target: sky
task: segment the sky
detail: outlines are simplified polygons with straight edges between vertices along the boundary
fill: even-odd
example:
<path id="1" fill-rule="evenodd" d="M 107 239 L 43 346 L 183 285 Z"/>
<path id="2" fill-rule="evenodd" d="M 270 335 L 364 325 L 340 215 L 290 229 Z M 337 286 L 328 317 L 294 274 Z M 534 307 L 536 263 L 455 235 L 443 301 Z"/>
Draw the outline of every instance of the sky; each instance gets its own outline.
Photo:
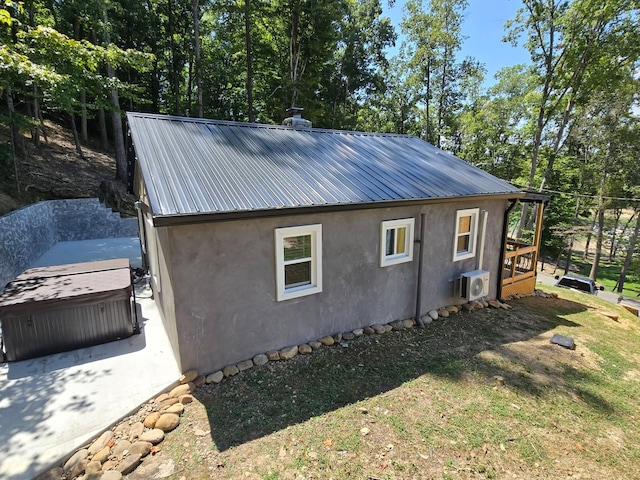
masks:
<path id="1" fill-rule="evenodd" d="M 460 55 L 460 60 L 470 55 L 485 65 L 487 70 L 485 84 L 489 86 L 495 83 L 494 78 L 495 73 L 503 67 L 523 63 L 530 63 L 529 53 L 522 47 L 514 47 L 509 43 L 501 42 L 504 35 L 504 23 L 508 20 L 514 18 L 517 10 L 521 5 L 520 0 L 468 0 L 469 6 L 465 13 L 465 20 L 462 27 L 462 33 L 468 38 L 464 41 Z M 384 14 L 390 17 L 397 32 L 400 36 L 400 23 L 402 19 L 404 0 L 396 0 L 394 7 L 389 10 L 387 1 L 383 0 Z M 402 37 L 397 40 L 397 48 L 402 43 Z M 398 50 L 391 50 L 390 53 L 394 54 Z"/>

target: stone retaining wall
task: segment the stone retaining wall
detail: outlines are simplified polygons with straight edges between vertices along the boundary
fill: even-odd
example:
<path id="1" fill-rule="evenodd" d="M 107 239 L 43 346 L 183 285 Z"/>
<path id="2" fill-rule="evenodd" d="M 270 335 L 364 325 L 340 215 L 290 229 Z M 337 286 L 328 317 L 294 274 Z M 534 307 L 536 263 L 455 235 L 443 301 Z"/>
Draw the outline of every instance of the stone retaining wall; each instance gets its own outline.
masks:
<path id="1" fill-rule="evenodd" d="M 32 264 L 56 243 L 66 241 L 138 236 L 138 224 L 136 218 L 122 218 L 116 213 L 102 205 L 96 197 L 86 199 L 56 200 L 40 202 L 9 213 L 0 218 L 0 291 L 10 281 Z"/>

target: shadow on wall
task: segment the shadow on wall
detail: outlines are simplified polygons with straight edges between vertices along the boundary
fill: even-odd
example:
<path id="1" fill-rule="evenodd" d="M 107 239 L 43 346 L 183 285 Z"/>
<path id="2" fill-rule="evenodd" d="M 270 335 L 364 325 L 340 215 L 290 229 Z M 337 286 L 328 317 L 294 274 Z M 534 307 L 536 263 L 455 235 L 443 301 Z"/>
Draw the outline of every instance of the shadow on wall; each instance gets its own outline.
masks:
<path id="1" fill-rule="evenodd" d="M 272 362 L 262 367 L 255 367 L 235 377 L 226 379 L 220 384 L 201 387 L 193 394 L 206 406 L 213 441 L 219 450 L 223 451 L 345 406 L 392 390 L 406 382 L 427 374 L 456 381 L 469 374 L 482 375 L 491 383 L 497 367 L 477 354 L 488 351 L 501 351 L 509 343 L 530 340 L 560 325 L 572 327 L 579 325 L 549 313 L 521 319 L 514 313 L 501 310 L 486 310 L 478 312 L 463 313 L 429 325 L 425 328 L 379 335 L 365 336 L 348 343 L 348 347 L 324 347 L 320 352 L 285 362 Z M 511 387 L 531 394 L 544 395 L 545 389 L 528 381 L 523 383 L 519 372 L 500 372 Z M 562 305 L 562 314 L 577 313 L 587 309 L 584 305 L 568 301 L 558 300 Z M 590 398 L 590 404 L 599 409 L 610 409 L 605 399 Z M 562 383 L 562 372 L 550 372 L 554 379 Z M 531 363 L 529 358 L 520 361 Z"/>

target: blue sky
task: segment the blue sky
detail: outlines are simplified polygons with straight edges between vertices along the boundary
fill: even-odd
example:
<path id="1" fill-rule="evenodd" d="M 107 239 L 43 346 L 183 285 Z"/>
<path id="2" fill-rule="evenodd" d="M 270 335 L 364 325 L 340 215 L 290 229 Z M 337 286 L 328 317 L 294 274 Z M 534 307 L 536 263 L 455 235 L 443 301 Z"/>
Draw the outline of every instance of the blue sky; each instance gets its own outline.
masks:
<path id="1" fill-rule="evenodd" d="M 467 56 L 471 56 L 485 65 L 487 71 L 485 83 L 489 86 L 494 83 L 493 78 L 496 72 L 503 67 L 521 63 L 529 63 L 530 59 L 529 54 L 522 46 L 514 47 L 509 43 L 501 42 L 504 35 L 504 23 L 508 20 L 514 18 L 517 10 L 521 5 L 520 0 L 469 0 L 469 6 L 465 13 L 465 19 L 462 30 L 464 36 L 468 37 L 464 42 L 460 55 L 461 59 Z M 390 17 L 399 35 L 403 9 L 404 0 L 396 0 L 394 8 L 389 10 L 387 0 L 383 0 L 384 14 Z M 397 47 L 403 39 L 398 38 Z"/>

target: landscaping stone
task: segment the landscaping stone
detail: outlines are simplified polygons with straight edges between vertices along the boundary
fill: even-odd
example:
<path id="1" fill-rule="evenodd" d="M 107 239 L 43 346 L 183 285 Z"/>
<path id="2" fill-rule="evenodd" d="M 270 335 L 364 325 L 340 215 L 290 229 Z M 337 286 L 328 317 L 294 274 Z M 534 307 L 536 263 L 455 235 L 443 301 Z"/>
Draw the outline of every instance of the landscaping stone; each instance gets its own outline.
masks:
<path id="1" fill-rule="evenodd" d="M 386 324 L 382 327 L 384 327 L 384 333 L 388 333 L 392 331 L 393 329 L 393 328 L 390 324 Z"/>
<path id="2" fill-rule="evenodd" d="M 433 320 L 437 320 L 438 318 L 438 312 L 436 310 L 432 310 L 428 312 L 428 314 L 431 318 Z"/>
<path id="3" fill-rule="evenodd" d="M 131 445 L 129 449 L 130 454 L 138 454 L 142 457 L 147 456 L 150 452 L 153 445 L 149 442 L 143 441 L 137 441 Z"/>
<path id="4" fill-rule="evenodd" d="M 180 422 L 180 418 L 178 414 L 172 413 L 163 413 L 157 421 L 155 425 L 155 429 L 159 429 L 165 432 L 169 432 L 176 428 Z"/>
<path id="5" fill-rule="evenodd" d="M 66 473 L 68 478 L 75 478 L 83 474 L 89 462 L 87 458 L 80 460 L 71 467 Z"/>
<path id="6" fill-rule="evenodd" d="M 129 431 L 129 441 L 133 441 L 139 437 L 141 436 L 144 431 L 144 426 L 142 422 L 137 422 L 130 426 L 131 427 Z"/>
<path id="7" fill-rule="evenodd" d="M 109 430 L 103 432 L 99 438 L 92 443 L 88 449 L 88 454 L 93 455 L 104 448 L 109 442 L 113 437 L 113 431 Z"/>
<path id="8" fill-rule="evenodd" d="M 245 360 L 237 364 L 238 370 L 241 372 L 249 369 L 253 367 L 254 365 L 252 360 L 250 359 L 246 360 Z"/>
<path id="9" fill-rule="evenodd" d="M 113 469 L 117 467 L 118 462 L 115 458 L 112 460 L 107 460 L 102 466 L 102 468 L 103 472 L 108 471 Z"/>
<path id="10" fill-rule="evenodd" d="M 161 442 L 164 438 L 164 431 L 155 428 L 146 432 L 145 432 L 139 437 L 141 441 L 149 442 L 155 445 Z"/>
<path id="11" fill-rule="evenodd" d="M 203 375 L 198 375 L 193 381 L 193 383 L 196 388 L 201 386 L 205 384 L 206 380 L 206 377 Z"/>
<path id="12" fill-rule="evenodd" d="M 425 325 L 428 324 L 432 323 L 433 321 L 432 317 L 429 315 L 427 314 L 421 317 L 421 318 L 423 322 Z"/>
<path id="13" fill-rule="evenodd" d="M 173 397 L 168 399 L 167 399 L 162 402 L 157 406 L 160 411 L 164 410 L 170 406 L 175 404 L 179 402 L 178 397 Z"/>
<path id="14" fill-rule="evenodd" d="M 298 351 L 298 346 L 293 346 L 280 350 L 280 358 L 283 360 L 287 360 L 291 359 L 297 355 Z"/>
<path id="15" fill-rule="evenodd" d="M 484 304 L 482 302 L 475 300 L 472 304 L 474 309 L 482 309 L 484 308 Z"/>
<path id="16" fill-rule="evenodd" d="M 186 395 L 181 395 L 179 398 L 179 402 L 184 405 L 193 402 L 193 396 L 190 394 L 184 394 Z"/>
<path id="17" fill-rule="evenodd" d="M 188 394 L 192 392 L 195 389 L 195 385 L 192 383 L 188 383 L 186 384 L 182 384 L 174 388 L 170 391 L 169 396 L 172 398 L 177 398 L 181 395 Z"/>
<path id="18" fill-rule="evenodd" d="M 313 350 L 317 350 L 321 348 L 322 345 L 323 344 L 318 341 L 311 341 L 313 342 L 309 342 L 309 344 Z"/>
<path id="19" fill-rule="evenodd" d="M 131 444 L 132 443 L 126 440 L 123 440 L 119 442 L 113 447 L 112 454 L 113 455 L 118 456 L 124 454 L 125 451 L 130 450 Z"/>
<path id="20" fill-rule="evenodd" d="M 99 472 L 93 472 L 87 473 L 83 476 L 78 478 L 80 479 L 78 480 L 102 480 L 103 476 L 103 472 L 101 471 L 97 471 Z"/>
<path id="21" fill-rule="evenodd" d="M 88 457 L 89 453 L 88 449 L 81 449 L 76 452 L 67 460 L 63 466 L 64 473 L 70 472 L 73 467 L 79 462 L 86 459 Z"/>
<path id="22" fill-rule="evenodd" d="M 449 313 L 447 309 L 439 309 L 437 312 L 439 317 L 446 318 L 449 316 Z"/>
<path id="23" fill-rule="evenodd" d="M 279 361 L 280 359 L 280 357 L 279 352 L 275 351 L 269 351 L 271 352 L 267 352 L 266 355 L 269 361 Z"/>
<path id="24" fill-rule="evenodd" d="M 513 308 L 509 305 L 510 304 L 505 303 L 501 303 L 500 308 L 501 308 L 505 310 L 509 310 Z"/>
<path id="25" fill-rule="evenodd" d="M 110 470 L 103 473 L 101 478 L 99 479 L 102 480 L 121 480 L 122 478 L 122 473 L 116 470 Z"/>
<path id="26" fill-rule="evenodd" d="M 111 450 L 109 446 L 105 446 L 103 449 L 98 452 L 93 456 L 92 460 L 97 461 L 101 462 L 99 463 L 103 463 L 108 459 Z"/>
<path id="27" fill-rule="evenodd" d="M 404 328 L 408 329 L 413 327 L 414 325 L 414 320 L 412 319 L 406 319 L 402 321 Z"/>
<path id="28" fill-rule="evenodd" d="M 355 329 L 352 331 L 353 335 L 357 337 L 363 335 L 364 332 L 363 329 L 359 328 L 360 329 Z"/>
<path id="29" fill-rule="evenodd" d="M 143 423 L 144 427 L 151 429 L 153 429 L 158 419 L 160 418 L 161 414 L 160 412 L 153 412 L 147 416 L 144 420 Z"/>
<path id="30" fill-rule="evenodd" d="M 223 369 L 223 373 L 225 377 L 229 377 L 237 375 L 239 372 L 239 370 L 236 365 L 232 365 L 228 366 Z"/>
<path id="31" fill-rule="evenodd" d="M 140 464 L 141 460 L 141 456 L 138 454 L 131 454 L 123 459 L 116 469 L 118 471 L 123 475 L 125 475 L 133 471 Z"/>
<path id="32" fill-rule="evenodd" d="M 404 327 L 400 321 L 395 321 L 390 324 L 391 325 L 393 330 L 399 331 L 404 330 Z"/>
<path id="33" fill-rule="evenodd" d="M 453 305 L 446 307 L 446 308 L 448 312 L 454 314 L 459 312 L 460 311 L 459 307 L 455 305 Z"/>
<path id="34" fill-rule="evenodd" d="M 186 384 L 194 381 L 198 375 L 197 371 L 192 369 L 186 372 L 180 377 L 179 382 L 182 384 Z"/>
<path id="35" fill-rule="evenodd" d="M 499 301 L 495 300 L 490 300 L 488 303 L 489 306 L 495 309 L 499 309 L 501 304 L 500 303 Z"/>
<path id="36" fill-rule="evenodd" d="M 94 473 L 101 472 L 101 468 L 102 466 L 101 462 L 93 460 L 86 465 L 85 469 L 85 473 L 88 474 Z"/>
<path id="37" fill-rule="evenodd" d="M 223 380 L 224 376 L 223 372 L 220 370 L 209 374 L 206 378 L 206 383 L 215 383 L 215 384 L 219 383 Z"/>
<path id="38" fill-rule="evenodd" d="M 313 350 L 311 346 L 307 344 L 302 344 L 298 346 L 298 352 L 301 354 L 310 354 Z"/>
<path id="39" fill-rule="evenodd" d="M 558 334 L 554 334 L 550 340 L 551 343 L 556 344 L 565 348 L 573 350 L 577 347 L 576 346 L 573 338 L 565 336 Z"/>
<path id="40" fill-rule="evenodd" d="M 130 425 L 127 423 L 122 423 L 118 425 L 117 425 L 114 430 L 114 435 L 123 437 L 124 436 L 128 436 L 129 434 Z"/>
<path id="41" fill-rule="evenodd" d="M 269 360 L 267 356 L 264 354 L 257 354 L 253 359 L 253 363 L 257 366 L 261 366 L 267 364 Z"/>
<path id="42" fill-rule="evenodd" d="M 64 471 L 61 467 L 55 467 L 37 476 L 34 480 L 58 480 L 63 477 Z"/>
<path id="43" fill-rule="evenodd" d="M 342 333 L 338 333 L 334 335 L 333 338 L 335 342 L 336 343 L 340 343 L 342 340 Z"/>
<path id="44" fill-rule="evenodd" d="M 471 303 L 467 303 L 462 305 L 462 310 L 465 311 L 471 311 L 475 308 L 474 307 Z"/>
<path id="45" fill-rule="evenodd" d="M 349 341 L 353 340 L 355 337 L 355 335 L 351 332 L 346 332 L 342 334 L 342 340 Z"/>
<path id="46" fill-rule="evenodd" d="M 170 397 L 168 393 L 164 393 L 160 395 L 153 401 L 158 404 L 166 400 Z"/>
<path id="47" fill-rule="evenodd" d="M 330 336 L 326 336 L 321 338 L 318 340 L 322 345 L 328 346 L 332 346 L 335 342 L 335 340 Z"/>
<path id="48" fill-rule="evenodd" d="M 377 335 L 378 334 L 384 334 L 385 332 L 385 328 L 383 325 L 379 324 L 375 324 L 371 326 L 371 327 Z"/>
<path id="49" fill-rule="evenodd" d="M 363 333 L 369 335 L 376 333 L 373 327 L 366 327 L 363 329 Z"/>
<path id="50" fill-rule="evenodd" d="M 181 415 L 184 411 L 185 408 L 183 403 L 177 403 L 175 404 L 170 406 L 163 412 L 168 413 L 173 413 L 179 415 Z"/>

